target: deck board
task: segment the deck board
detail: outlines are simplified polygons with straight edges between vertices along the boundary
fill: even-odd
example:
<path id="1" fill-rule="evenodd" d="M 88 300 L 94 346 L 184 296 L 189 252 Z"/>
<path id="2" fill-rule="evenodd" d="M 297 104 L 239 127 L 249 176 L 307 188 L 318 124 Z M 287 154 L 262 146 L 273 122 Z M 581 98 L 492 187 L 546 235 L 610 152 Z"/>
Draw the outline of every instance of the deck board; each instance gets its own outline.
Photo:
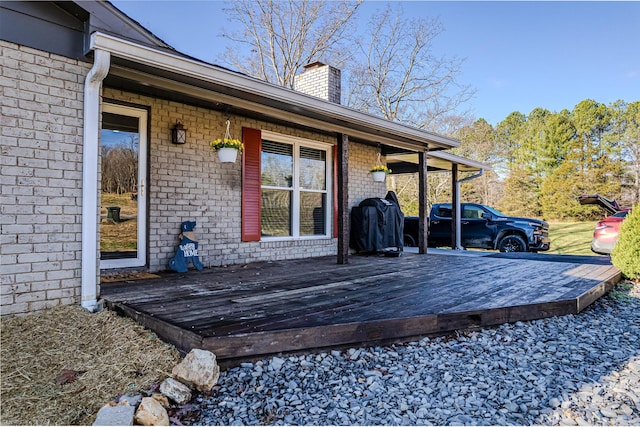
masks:
<path id="1" fill-rule="evenodd" d="M 434 254 L 422 255 L 405 253 L 402 257 L 354 256 L 347 265 L 337 265 L 334 257 L 252 264 L 178 273 L 161 274 L 160 278 L 138 281 L 102 284 L 102 296 L 110 306 L 121 310 L 183 350 L 198 347 L 213 350 L 221 360 L 275 353 L 396 339 L 421 335 L 440 334 L 462 329 L 579 312 L 609 290 L 620 278 L 619 270 L 598 258 L 563 261 L 556 258 L 481 256 L 476 257 Z"/>

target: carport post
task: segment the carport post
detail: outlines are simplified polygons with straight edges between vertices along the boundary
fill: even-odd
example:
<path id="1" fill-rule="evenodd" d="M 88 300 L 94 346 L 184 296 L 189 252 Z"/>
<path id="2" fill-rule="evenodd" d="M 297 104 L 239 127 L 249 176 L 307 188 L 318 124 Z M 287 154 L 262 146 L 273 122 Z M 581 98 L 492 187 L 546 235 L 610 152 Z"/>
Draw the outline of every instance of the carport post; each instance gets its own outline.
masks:
<path id="1" fill-rule="evenodd" d="M 427 207 L 428 203 L 427 186 L 427 159 L 428 145 L 424 151 L 418 152 L 419 162 L 418 166 L 419 184 L 419 193 L 418 238 L 418 249 L 420 254 L 427 254 L 428 238 L 428 214 Z"/>
<path id="2" fill-rule="evenodd" d="M 460 235 L 460 186 L 458 180 L 458 164 L 453 162 L 451 171 L 452 177 L 452 205 L 451 238 L 451 248 L 457 250 L 462 250 Z"/>

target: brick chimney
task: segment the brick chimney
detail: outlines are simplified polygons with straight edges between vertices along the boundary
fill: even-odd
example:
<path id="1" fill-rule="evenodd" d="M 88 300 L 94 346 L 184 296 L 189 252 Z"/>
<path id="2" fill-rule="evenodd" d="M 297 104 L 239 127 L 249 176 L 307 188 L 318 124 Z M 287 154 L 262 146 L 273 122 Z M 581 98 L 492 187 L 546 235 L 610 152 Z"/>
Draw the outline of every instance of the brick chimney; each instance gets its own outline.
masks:
<path id="1" fill-rule="evenodd" d="M 294 86 L 296 90 L 306 94 L 321 98 L 337 104 L 341 104 L 341 71 L 331 66 L 326 65 L 320 62 L 315 62 L 304 66 L 305 70 L 300 74 L 294 77 Z"/>

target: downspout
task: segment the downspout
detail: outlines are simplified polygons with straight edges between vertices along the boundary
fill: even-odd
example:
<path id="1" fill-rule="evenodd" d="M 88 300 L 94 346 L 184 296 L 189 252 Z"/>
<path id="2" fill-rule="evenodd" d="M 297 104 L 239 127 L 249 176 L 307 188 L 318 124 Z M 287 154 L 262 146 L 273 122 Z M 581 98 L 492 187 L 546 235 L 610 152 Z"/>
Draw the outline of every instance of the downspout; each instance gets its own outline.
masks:
<path id="1" fill-rule="evenodd" d="M 98 220 L 98 157 L 100 113 L 100 91 L 102 82 L 107 75 L 110 67 L 110 52 L 95 49 L 94 54 L 94 65 L 85 78 L 84 94 L 83 129 L 83 172 L 82 195 L 82 244 L 81 303 L 82 307 L 91 312 L 95 312 L 97 308 L 98 264 L 98 232 L 97 228 Z"/>
<path id="2" fill-rule="evenodd" d="M 481 177 L 483 175 L 484 169 L 480 169 L 479 173 L 456 181 L 456 193 L 457 197 L 455 201 L 456 222 L 455 245 L 454 250 L 466 250 L 461 244 L 461 206 L 459 196 L 460 198 L 460 186 L 463 182 L 477 178 Z"/>

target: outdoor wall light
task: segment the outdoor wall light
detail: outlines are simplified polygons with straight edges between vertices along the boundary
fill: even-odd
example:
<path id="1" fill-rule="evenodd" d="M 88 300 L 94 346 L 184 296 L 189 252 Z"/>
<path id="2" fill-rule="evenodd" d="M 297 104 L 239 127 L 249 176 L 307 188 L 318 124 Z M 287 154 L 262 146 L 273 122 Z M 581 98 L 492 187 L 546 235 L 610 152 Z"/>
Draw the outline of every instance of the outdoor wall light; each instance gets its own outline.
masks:
<path id="1" fill-rule="evenodd" d="M 186 142 L 186 133 L 187 129 L 184 128 L 182 123 L 178 120 L 175 125 L 172 129 L 172 143 L 177 144 L 185 144 Z"/>

